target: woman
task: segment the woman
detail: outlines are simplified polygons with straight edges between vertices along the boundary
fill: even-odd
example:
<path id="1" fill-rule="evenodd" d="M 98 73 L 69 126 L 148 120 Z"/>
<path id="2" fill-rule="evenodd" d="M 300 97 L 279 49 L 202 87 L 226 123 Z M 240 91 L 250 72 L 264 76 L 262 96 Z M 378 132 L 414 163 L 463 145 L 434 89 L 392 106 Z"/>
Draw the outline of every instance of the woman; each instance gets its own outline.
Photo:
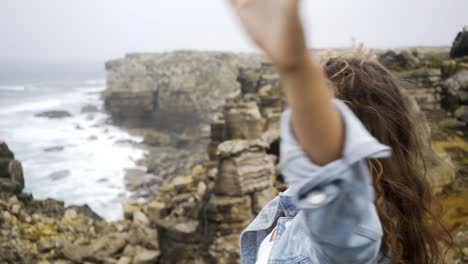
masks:
<path id="1" fill-rule="evenodd" d="M 340 58 L 330 59 L 321 66 L 313 60 L 307 48 L 299 15 L 299 0 L 231 0 L 232 5 L 249 35 L 270 58 L 279 72 L 289 107 L 282 117 L 281 165 L 283 175 L 290 188 L 270 202 L 251 223 L 241 236 L 241 255 L 243 263 L 406 263 L 425 264 L 440 263 L 441 257 L 435 238 L 425 220 L 430 213 L 431 192 L 425 173 L 425 162 L 430 157 L 432 162 L 438 159 L 427 142 L 423 142 L 418 124 L 414 119 L 409 101 L 404 97 L 393 76 L 382 66 L 375 61 L 361 58 Z"/>

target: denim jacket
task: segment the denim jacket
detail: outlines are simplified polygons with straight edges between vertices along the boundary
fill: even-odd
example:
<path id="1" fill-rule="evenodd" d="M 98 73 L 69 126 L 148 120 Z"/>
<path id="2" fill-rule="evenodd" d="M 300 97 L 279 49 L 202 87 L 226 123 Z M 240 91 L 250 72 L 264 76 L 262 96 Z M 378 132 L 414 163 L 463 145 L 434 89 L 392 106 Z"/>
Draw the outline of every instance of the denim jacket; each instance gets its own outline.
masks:
<path id="1" fill-rule="evenodd" d="M 334 99 L 334 104 L 340 112 L 344 123 L 345 133 L 342 157 L 324 166 L 315 165 L 306 155 L 292 133 L 291 124 L 291 114 L 289 109 L 282 114 L 281 124 L 280 163 L 283 177 L 290 187 L 267 204 L 241 235 L 241 259 L 243 264 L 252 264 L 256 262 L 258 248 L 265 237 L 277 226 L 276 235 L 269 259 L 269 263 L 343 263 L 347 264 L 360 263 L 390 263 L 389 259 L 383 256 L 380 251 L 381 241 L 383 233 L 374 202 L 374 191 L 371 178 L 365 160 L 369 158 L 383 158 L 391 155 L 391 148 L 380 143 L 372 136 L 349 108 L 341 101 Z M 292 221 L 286 230 L 285 223 L 288 219 Z"/>

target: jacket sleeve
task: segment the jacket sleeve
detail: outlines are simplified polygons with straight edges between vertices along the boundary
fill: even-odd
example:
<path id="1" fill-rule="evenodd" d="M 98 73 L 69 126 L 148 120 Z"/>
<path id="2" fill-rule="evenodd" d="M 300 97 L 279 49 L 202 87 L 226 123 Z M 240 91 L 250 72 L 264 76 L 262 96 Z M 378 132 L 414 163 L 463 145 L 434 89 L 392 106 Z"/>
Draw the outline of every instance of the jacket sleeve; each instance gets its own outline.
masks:
<path id="1" fill-rule="evenodd" d="M 382 229 L 374 203 L 374 191 L 371 178 L 366 163 L 367 158 L 383 158 L 391 155 L 391 149 L 387 146 L 380 143 L 369 133 L 361 122 L 347 106 L 341 101 L 334 98 L 333 102 L 341 114 L 344 125 L 345 133 L 344 144 L 341 158 L 323 166 L 319 166 L 309 159 L 294 136 L 291 125 L 291 114 L 289 110 L 283 113 L 281 123 L 281 134 L 280 159 L 283 177 L 289 185 L 288 192 L 292 195 L 294 204 L 301 211 L 297 216 L 315 241 L 320 244 L 320 249 L 331 263 L 365 263 L 369 260 L 375 258 L 379 252 L 382 234 Z"/>

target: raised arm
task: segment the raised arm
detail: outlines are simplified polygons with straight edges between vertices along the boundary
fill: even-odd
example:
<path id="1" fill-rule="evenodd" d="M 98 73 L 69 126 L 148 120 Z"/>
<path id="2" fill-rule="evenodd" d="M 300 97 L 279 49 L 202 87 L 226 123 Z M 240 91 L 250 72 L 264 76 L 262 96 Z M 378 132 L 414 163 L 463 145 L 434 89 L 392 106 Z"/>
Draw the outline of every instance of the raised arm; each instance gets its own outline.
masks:
<path id="1" fill-rule="evenodd" d="M 323 165 L 340 158 L 343 146 L 344 130 L 340 114 L 332 102 L 332 94 L 319 65 L 311 57 L 305 41 L 304 32 L 299 13 L 299 0 L 230 0 L 245 29 L 254 42 L 268 55 L 279 72 L 292 116 L 292 125 L 294 133 L 305 152 L 314 163 Z"/>

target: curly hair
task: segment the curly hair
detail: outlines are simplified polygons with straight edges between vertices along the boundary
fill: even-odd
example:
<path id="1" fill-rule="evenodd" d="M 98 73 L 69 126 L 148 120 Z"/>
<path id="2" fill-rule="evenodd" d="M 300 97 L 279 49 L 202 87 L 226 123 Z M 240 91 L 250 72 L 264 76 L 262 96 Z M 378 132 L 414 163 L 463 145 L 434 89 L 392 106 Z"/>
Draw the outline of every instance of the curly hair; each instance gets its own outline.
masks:
<path id="1" fill-rule="evenodd" d="M 426 173 L 428 164 L 434 165 L 442 161 L 432 149 L 429 141 L 428 130 L 423 127 L 425 123 L 415 110 L 414 104 L 404 92 L 397 78 L 383 66 L 376 61 L 354 57 L 341 57 L 329 59 L 323 63 L 324 71 L 334 89 L 335 96 L 345 102 L 353 111 L 375 138 L 392 148 L 393 154 L 389 159 L 368 160 L 369 170 L 372 176 L 376 195 L 375 203 L 384 231 L 381 252 L 391 258 L 393 263 L 435 264 L 442 262 L 442 255 L 438 245 L 435 232 L 429 225 L 429 220 L 442 224 L 431 211 L 433 193 Z"/>

